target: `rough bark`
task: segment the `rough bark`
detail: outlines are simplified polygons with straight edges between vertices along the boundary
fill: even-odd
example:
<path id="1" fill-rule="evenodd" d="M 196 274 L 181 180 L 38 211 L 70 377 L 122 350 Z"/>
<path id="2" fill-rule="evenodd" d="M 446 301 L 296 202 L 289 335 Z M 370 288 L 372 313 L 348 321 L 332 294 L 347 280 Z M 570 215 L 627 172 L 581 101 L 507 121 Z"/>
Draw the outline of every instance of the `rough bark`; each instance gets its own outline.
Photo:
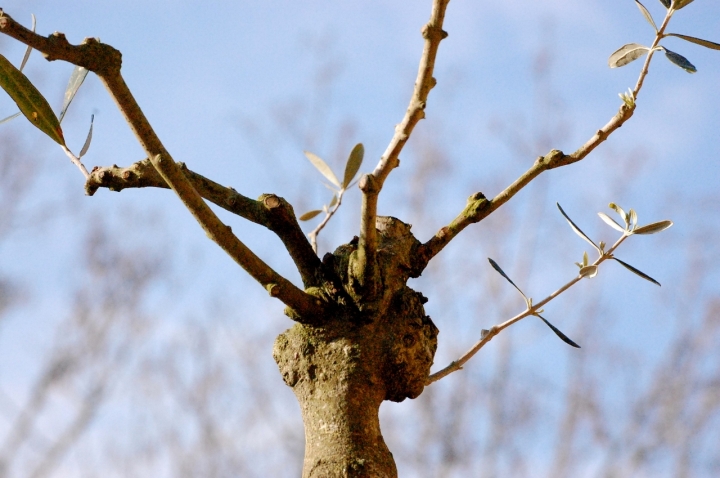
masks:
<path id="1" fill-rule="evenodd" d="M 410 232 L 410 226 L 394 218 L 377 217 L 379 286 L 373 292 L 375 300 L 367 301 L 362 278 L 357 276 L 363 269 L 357 267 L 357 238 L 325 256 L 323 262 L 329 273 L 337 277 L 347 294 L 338 295 L 332 291 L 307 291 L 319 297 L 349 297 L 350 301 L 336 300 L 333 318 L 318 326 L 298 323 L 277 338 L 273 354 L 286 384 L 292 388 L 300 404 L 304 421 L 306 441 L 303 478 L 338 477 L 396 477 L 397 472 L 393 458 L 382 437 L 378 415 L 382 400 L 400 401 L 419 396 L 422 392 L 436 351 L 438 330 L 422 308 L 427 298 L 405 285 L 411 274 L 410 259 L 420 244 Z"/>

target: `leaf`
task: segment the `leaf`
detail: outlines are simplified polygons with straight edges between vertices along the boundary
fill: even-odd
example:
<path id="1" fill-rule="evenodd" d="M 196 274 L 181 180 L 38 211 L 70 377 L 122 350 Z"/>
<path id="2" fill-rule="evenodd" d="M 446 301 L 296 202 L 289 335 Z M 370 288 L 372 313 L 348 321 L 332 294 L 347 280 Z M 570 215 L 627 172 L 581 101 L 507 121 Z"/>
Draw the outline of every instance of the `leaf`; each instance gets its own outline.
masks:
<path id="1" fill-rule="evenodd" d="M 671 51 L 664 47 L 666 57 L 674 64 L 678 66 L 683 69 L 689 73 L 693 73 L 697 72 L 696 67 L 691 63 L 683 56 L 677 53 Z"/>
<path id="2" fill-rule="evenodd" d="M 549 327 L 550 327 L 557 336 L 566 343 L 576 348 L 582 348 L 578 344 L 573 341 L 543 317 L 539 315 L 536 315 Z"/>
<path id="3" fill-rule="evenodd" d="M 19 69 L 21 71 L 23 70 L 29 58 L 32 51 L 32 47 L 28 46 L 25 53 Z M 31 14 L 32 20 L 32 27 L 31 31 L 34 33 L 36 29 L 36 18 L 34 14 Z"/>
<path id="4" fill-rule="evenodd" d="M 584 252 L 583 257 L 583 263 L 582 261 L 583 267 L 589 266 L 588 265 L 589 259 L 587 253 L 588 252 Z"/>
<path id="5" fill-rule="evenodd" d="M 694 1 L 695 0 L 674 0 L 673 5 L 674 10 L 679 10 L 683 8 Z"/>
<path id="6" fill-rule="evenodd" d="M 331 169 L 321 158 L 314 154 L 306 151 L 304 153 L 307 158 L 320 173 L 333 184 L 339 188 L 342 187 L 341 186 L 337 178 Z"/>
<path id="7" fill-rule="evenodd" d="M 562 214 L 568 222 L 573 230 L 581 237 L 590 243 L 596 250 L 600 250 L 598 246 L 581 230 L 574 223 L 563 210 L 559 203 L 556 204 Z"/>
<path id="8" fill-rule="evenodd" d="M 332 207 L 336 205 L 338 201 L 338 199 L 337 195 L 333 195 L 333 197 L 330 202 L 328 207 L 332 208 Z"/>
<path id="9" fill-rule="evenodd" d="M 654 279 L 649 276 L 641 271 L 615 257 L 612 258 L 615 260 L 632 272 L 645 279 L 659 286 L 661 286 L 661 284 Z"/>
<path id="10" fill-rule="evenodd" d="M 91 122 L 90 126 L 89 131 L 84 144 L 79 154 L 78 159 L 83 157 L 87 152 L 90 146 L 92 139 L 93 127 L 94 119 L 94 115 L 95 114 L 91 115 Z"/>
<path id="11" fill-rule="evenodd" d="M 362 143 L 358 143 L 351 152 L 349 156 L 345 167 L 344 176 L 342 187 L 344 190 L 348 187 L 361 167 L 364 155 L 364 147 Z"/>
<path id="12" fill-rule="evenodd" d="M 21 112 L 19 112 L 15 114 L 1 120 L 0 119 L 0 124 L 2 124 L 11 120 L 15 118 L 21 114 Z"/>
<path id="13" fill-rule="evenodd" d="M 648 22 L 654 29 L 657 33 L 658 29 L 651 15 L 644 5 L 638 0 L 635 0 L 638 7 Z"/>
<path id="14" fill-rule="evenodd" d="M 494 260 L 490 258 L 488 258 L 489 261 L 492 267 L 499 273 L 511 284 L 517 289 L 526 300 L 527 302 L 528 298 L 527 297 L 519 288 L 506 274 Z"/>
<path id="15" fill-rule="evenodd" d="M 706 40 L 694 37 L 681 34 L 669 33 L 664 36 L 674 36 L 699 45 L 712 49 L 716 50 L 720 50 L 720 44 Z"/>
<path id="16" fill-rule="evenodd" d="M 631 208 L 629 211 L 629 221 L 632 227 L 631 230 L 637 227 L 637 214 L 634 209 Z"/>
<path id="17" fill-rule="evenodd" d="M 625 232 L 625 229 L 616 222 L 615 220 L 611 218 L 607 215 L 605 213 L 599 212 L 598 214 L 601 219 L 607 224 L 613 228 L 620 232 Z"/>
<path id="18" fill-rule="evenodd" d="M 671 0 L 660 0 L 661 3 L 668 9 L 670 8 L 671 4 Z"/>
<path id="19" fill-rule="evenodd" d="M 643 226 L 635 229 L 634 234 L 638 234 L 642 235 L 653 234 L 660 232 L 672 226 L 674 222 L 667 220 L 665 220 Z"/>
<path id="20" fill-rule="evenodd" d="M 0 85 L 10 96 L 18 106 L 25 117 L 34 125 L 59 144 L 64 146 L 65 142 L 60 124 L 58 120 L 47 101 L 26 76 L 11 64 L 4 56 L 0 55 Z"/>
<path id="21" fill-rule="evenodd" d="M 298 218 L 301 221 L 307 221 L 312 219 L 317 216 L 323 212 L 322 210 L 314 210 L 307 212 L 302 215 Z"/>
<path id="22" fill-rule="evenodd" d="M 579 275 L 583 278 L 592 278 L 596 276 L 598 272 L 598 266 L 596 265 L 588 265 L 586 266 L 581 268 L 579 272 Z"/>
<path id="23" fill-rule="evenodd" d="M 84 81 L 88 73 L 88 70 L 80 66 L 76 66 L 73 71 L 70 78 L 65 92 L 64 103 L 59 116 L 59 120 L 61 123 L 70 104 L 73 100 L 77 92 Z"/>
<path id="24" fill-rule="evenodd" d="M 614 203 L 609 203 L 609 207 L 617 212 L 621 217 L 626 225 L 627 228 L 629 228 L 629 215 L 625 213 L 625 212 L 621 207 Z"/>
<path id="25" fill-rule="evenodd" d="M 639 58 L 648 52 L 649 48 L 639 44 L 633 43 L 625 45 L 613 53 L 609 58 L 608 63 L 611 68 L 621 67 Z"/>

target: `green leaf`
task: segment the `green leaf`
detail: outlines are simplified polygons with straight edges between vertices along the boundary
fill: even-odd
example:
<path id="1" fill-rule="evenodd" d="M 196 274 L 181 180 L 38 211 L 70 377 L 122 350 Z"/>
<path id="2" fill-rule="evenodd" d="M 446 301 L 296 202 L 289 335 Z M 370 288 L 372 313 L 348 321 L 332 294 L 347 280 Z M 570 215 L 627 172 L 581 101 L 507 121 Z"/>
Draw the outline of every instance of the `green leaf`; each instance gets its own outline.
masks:
<path id="1" fill-rule="evenodd" d="M 665 221 L 661 221 L 643 226 L 635 229 L 634 234 L 638 234 L 642 235 L 653 234 L 660 232 L 672 226 L 674 222 L 667 220 L 663 220 Z"/>
<path id="2" fill-rule="evenodd" d="M 694 1 L 695 0 L 674 0 L 672 5 L 675 10 L 679 10 L 683 8 Z"/>
<path id="3" fill-rule="evenodd" d="M 581 230 L 579 228 L 569 217 L 558 203 L 556 204 L 562 214 L 568 222 L 573 230 L 581 237 L 591 244 L 596 250 L 600 250 L 598 246 Z"/>
<path id="4" fill-rule="evenodd" d="M 314 154 L 306 151 L 304 153 L 307 158 L 320 173 L 333 184 L 339 188 L 341 188 L 340 183 L 335 175 L 331 169 L 321 158 Z"/>
<path id="5" fill-rule="evenodd" d="M 19 112 L 15 114 L 1 120 L 0 119 L 0 124 L 2 124 L 6 122 L 8 122 L 17 117 L 22 113 Z"/>
<path id="6" fill-rule="evenodd" d="M 659 286 L 662 286 L 659 282 L 654 279 L 641 271 L 619 259 L 615 257 L 612 258 L 617 261 L 627 269 L 639 276 Z"/>
<path id="7" fill-rule="evenodd" d="M 349 156 L 345 167 L 344 176 L 342 187 L 344 190 L 348 187 L 361 167 L 364 155 L 364 147 L 362 143 L 358 143 L 351 152 Z"/>
<path id="8" fill-rule="evenodd" d="M 0 85 L 10 96 L 18 106 L 23 114 L 30 122 L 60 145 L 65 146 L 62 130 L 58 120 L 47 101 L 26 76 L 11 64 L 4 56 L 0 55 Z"/>
<path id="9" fill-rule="evenodd" d="M 630 223 L 629 222 L 629 215 L 625 213 L 625 212 L 621 207 L 614 203 L 609 203 L 609 207 L 617 212 L 621 217 L 626 225 L 626 228 L 629 228 Z"/>
<path id="10" fill-rule="evenodd" d="M 657 33 L 658 29 L 651 15 L 644 5 L 638 0 L 635 0 L 638 7 L 648 22 L 654 29 Z"/>
<path id="11" fill-rule="evenodd" d="M 301 221 L 307 221 L 312 219 L 317 216 L 323 212 L 322 210 L 314 210 L 307 212 L 302 215 L 298 218 Z"/>
<path id="12" fill-rule="evenodd" d="M 488 259 L 492 267 L 499 273 L 511 284 L 517 289 L 526 300 L 527 302 L 528 298 L 527 297 L 519 288 L 507 275 L 493 259 L 489 258 Z"/>
<path id="13" fill-rule="evenodd" d="M 611 68 L 621 67 L 626 65 L 639 58 L 648 52 L 649 48 L 639 44 L 633 43 L 625 45 L 613 53 L 609 58 L 608 63 Z"/>
<path id="14" fill-rule="evenodd" d="M 607 224 L 613 228 L 620 232 L 625 232 L 625 229 L 616 222 L 615 220 L 611 218 L 607 215 L 605 213 L 599 212 L 598 214 L 601 219 Z"/>
<path id="15" fill-rule="evenodd" d="M 681 34 L 669 33 L 664 36 L 674 36 L 685 40 L 689 42 L 693 43 L 712 49 L 716 50 L 720 50 L 720 44 L 706 40 L 694 37 Z"/>
<path id="16" fill-rule="evenodd" d="M 544 318 L 538 314 L 537 316 L 562 340 L 566 343 L 576 348 L 582 348 L 578 344 L 573 341 L 548 321 Z"/>
<path id="17" fill-rule="evenodd" d="M 661 3 L 668 9 L 670 8 L 671 4 L 671 0 L 660 0 Z"/>
<path id="18" fill-rule="evenodd" d="M 683 69 L 689 73 L 693 73 L 697 72 L 696 67 L 691 63 L 683 56 L 677 53 L 671 51 L 663 47 L 666 57 L 674 64 L 678 66 Z"/>
<path id="19" fill-rule="evenodd" d="M 25 53 L 19 69 L 21 71 L 23 70 L 29 58 L 32 51 L 32 47 L 28 46 Z M 36 29 L 36 18 L 34 14 L 31 14 L 32 20 L 32 27 L 31 31 L 34 33 Z"/>
<path id="20" fill-rule="evenodd" d="M 88 70 L 80 66 L 76 66 L 72 73 L 67 86 L 64 97 L 64 103 L 59 116 L 59 120 L 61 123 L 65 115 L 70 104 L 73 100 L 77 92 L 84 81 L 88 73 Z"/>
<path id="21" fill-rule="evenodd" d="M 90 126 L 89 131 L 84 144 L 79 154 L 78 159 L 82 158 L 87 152 L 91 143 L 92 139 L 93 128 L 94 120 L 94 115 L 95 114 L 91 115 L 91 122 Z"/>

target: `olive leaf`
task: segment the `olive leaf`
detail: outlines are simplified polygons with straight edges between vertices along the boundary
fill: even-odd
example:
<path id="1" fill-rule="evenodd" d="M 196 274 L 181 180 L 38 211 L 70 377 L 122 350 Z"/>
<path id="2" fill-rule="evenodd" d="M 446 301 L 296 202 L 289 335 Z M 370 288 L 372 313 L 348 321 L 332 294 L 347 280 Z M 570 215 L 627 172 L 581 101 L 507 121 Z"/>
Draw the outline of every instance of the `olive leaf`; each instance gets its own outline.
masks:
<path id="1" fill-rule="evenodd" d="M 675 10 L 679 10 L 683 8 L 694 1 L 695 0 L 673 0 L 673 4 L 672 5 Z"/>
<path id="2" fill-rule="evenodd" d="M 338 203 L 338 196 L 334 194 L 328 206 L 330 209 Z"/>
<path id="3" fill-rule="evenodd" d="M 343 190 L 347 188 L 355 177 L 361 166 L 364 155 L 364 147 L 362 143 L 358 143 L 351 152 L 348 158 L 345 168 L 342 186 Z"/>
<path id="4" fill-rule="evenodd" d="M 30 122 L 60 145 L 64 146 L 65 142 L 60 124 L 48 102 L 26 76 L 11 64 L 4 56 L 0 55 L 0 85 L 10 96 L 18 106 L 23 114 Z"/>
<path id="5" fill-rule="evenodd" d="M 622 265 L 627 269 L 639 276 L 661 287 L 661 284 L 657 281 L 651 277 L 639 270 L 625 262 L 613 256 L 613 259 Z"/>
<path id="6" fill-rule="evenodd" d="M 639 58 L 645 54 L 650 50 L 648 47 L 635 43 L 631 43 L 623 46 L 609 56 L 608 64 L 610 68 L 615 68 L 624 66 Z"/>
<path id="7" fill-rule="evenodd" d="M 31 46 L 28 46 L 26 50 L 22 61 L 19 69 L 21 72 L 24 68 L 28 60 L 33 49 Z M 32 20 L 32 26 L 31 30 L 34 34 L 35 33 L 36 27 L 36 18 L 34 14 L 31 14 Z"/>
<path id="8" fill-rule="evenodd" d="M 320 173 L 333 184 L 339 188 L 341 188 L 340 183 L 335 175 L 331 169 L 321 158 L 314 154 L 307 151 L 303 152 L 307 158 Z"/>
<path id="9" fill-rule="evenodd" d="M 20 112 L 16 113 L 15 114 L 1 120 L 0 119 L 0 124 L 2 124 L 11 120 L 17 117 L 22 113 Z"/>
<path id="10" fill-rule="evenodd" d="M 83 157 L 87 152 L 90 146 L 92 139 L 93 128 L 94 120 L 94 115 L 95 114 L 91 115 L 91 122 L 90 126 L 89 131 L 84 144 L 78 156 L 78 159 Z"/>
<path id="11" fill-rule="evenodd" d="M 600 251 L 600 248 L 573 222 L 558 203 L 556 204 L 562 214 L 568 222 L 573 230 L 581 237 L 591 244 L 596 250 Z"/>
<path id="12" fill-rule="evenodd" d="M 312 219 L 317 216 L 323 212 L 322 210 L 314 210 L 307 212 L 302 215 L 298 218 L 301 221 L 307 221 Z"/>
<path id="13" fill-rule="evenodd" d="M 527 297 L 522 291 L 508 276 L 493 259 L 489 258 L 488 259 L 492 267 L 500 274 L 511 284 L 519 291 L 524 298 L 528 301 Z"/>
<path id="14" fill-rule="evenodd" d="M 599 217 L 607 224 L 613 228 L 620 232 L 625 232 L 625 229 L 621 226 L 613 219 L 604 213 L 600 212 L 598 212 Z"/>
<path id="15" fill-rule="evenodd" d="M 697 44 L 703 46 L 707 48 L 716 50 L 720 50 L 720 44 L 706 40 L 694 37 L 681 34 L 669 33 L 664 36 L 672 36 L 680 38 L 689 42 Z"/>
<path id="16" fill-rule="evenodd" d="M 558 337 L 566 343 L 576 348 L 582 348 L 578 344 L 573 341 L 548 321 L 537 313 L 537 317 L 541 319 Z"/>
<path id="17" fill-rule="evenodd" d="M 633 234 L 638 234 L 642 235 L 653 234 L 660 232 L 672 226 L 673 222 L 668 220 L 664 220 L 637 228 L 633 232 Z"/>
<path id="18" fill-rule="evenodd" d="M 671 0 L 660 0 L 661 3 L 668 9 L 670 8 L 671 4 Z"/>
<path id="19" fill-rule="evenodd" d="M 82 67 L 76 65 L 71 75 L 65 92 L 63 105 L 59 116 L 59 120 L 61 123 L 65 115 L 70 104 L 73 100 L 77 92 L 84 81 L 89 71 Z"/>
<path id="20" fill-rule="evenodd" d="M 674 64 L 678 66 L 683 69 L 689 73 L 693 73 L 697 72 L 696 67 L 691 63 L 683 56 L 677 53 L 671 51 L 663 47 L 666 57 Z"/>
<path id="21" fill-rule="evenodd" d="M 658 29 L 650 13 L 647 9 L 639 0 L 635 0 L 636 3 L 641 12 L 644 16 L 648 22 L 654 29 L 657 33 Z"/>
<path id="22" fill-rule="evenodd" d="M 629 218 L 629 214 L 625 213 L 625 212 L 621 207 L 614 203 L 609 203 L 609 207 L 617 212 L 621 217 L 626 225 L 626 228 L 629 228 L 630 224 Z"/>
<path id="23" fill-rule="evenodd" d="M 579 272 L 580 277 L 585 278 L 592 278 L 596 276 L 598 272 L 598 268 L 599 269 L 597 265 L 588 265 L 583 267 L 582 267 Z"/>

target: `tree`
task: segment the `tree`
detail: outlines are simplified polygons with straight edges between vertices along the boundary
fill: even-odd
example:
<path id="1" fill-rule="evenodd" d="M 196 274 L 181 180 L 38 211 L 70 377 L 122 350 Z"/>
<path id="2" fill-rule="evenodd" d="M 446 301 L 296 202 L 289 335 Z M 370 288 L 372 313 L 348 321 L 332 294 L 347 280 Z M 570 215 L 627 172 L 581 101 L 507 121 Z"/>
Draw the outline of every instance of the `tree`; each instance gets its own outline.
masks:
<path id="1" fill-rule="evenodd" d="M 357 469 L 358 475 L 392 476 L 394 465 L 380 435 L 376 412 L 383 400 L 399 401 L 418 396 L 426 384 L 435 349 L 437 330 L 423 310 L 424 297 L 406 286 L 408 279 L 423 272 L 432 258 L 471 223 L 480 222 L 544 171 L 580 161 L 631 116 L 648 66 L 664 28 L 664 24 L 651 48 L 636 88 L 622 97 L 624 104 L 614 118 L 575 153 L 566 155 L 556 150 L 539 158 L 528 172 L 490 201 L 480 193 L 474 194 L 461 214 L 426 243 L 415 240 L 406 224 L 394 218 L 376 218 L 377 198 L 391 169 L 398 165 L 398 157 L 415 125 L 423 115 L 429 91 L 434 85 L 432 70 L 439 43 L 444 36 L 442 25 L 447 2 L 435 2 L 430 22 L 423 30 L 426 46 L 410 108 L 376 170 L 359 181 L 363 197 L 362 225 L 358 239 L 319 259 L 299 227 L 289 203 L 274 195 L 264 195 L 256 202 L 192 172 L 174 162 L 153 132 L 120 76 L 119 54 L 108 46 L 92 40 L 78 47 L 69 46 L 59 34 L 46 39 L 23 30 L 9 16 L 4 17 L 3 31 L 48 55 L 50 59 L 65 59 L 96 73 L 102 79 L 139 137 L 149 159 L 125 168 L 98 168 L 87 174 L 86 189 L 92 194 L 98 187 L 121 188 L 148 186 L 173 188 L 213 239 L 270 292 L 288 306 L 287 313 L 298 324 L 277 339 L 274 353 L 286 382 L 294 389 L 303 410 L 307 437 L 305 474 L 339 474 L 338 467 Z M 202 200 L 200 196 L 251 221 L 266 226 L 279 236 L 295 263 L 304 283 L 302 291 L 261 261 L 221 223 Z M 64 144 L 58 120 L 30 94 L 27 115 L 59 143 Z M 349 157 L 347 173 L 340 182 L 317 157 L 309 156 L 341 193 L 351 184 L 363 150 L 357 146 Z M 622 230 L 621 242 L 632 233 L 655 232 L 669 225 L 666 221 L 635 230 L 634 213 L 617 209 L 626 225 L 610 224 Z M 477 344 L 476 351 L 511 323 L 530 315 L 539 315 L 543 300 L 534 304 L 527 299 L 527 310 L 512 320 L 489 329 Z M 614 249 L 592 244 L 600 253 L 593 265 L 584 259 L 579 274 L 570 284 L 595 274 L 600 263 L 610 258 Z M 616 65 L 649 50 L 639 46 L 623 48 L 611 59 Z M 690 70 L 690 63 L 670 51 L 669 59 Z M 457 369 L 468 354 L 434 379 Z M 339 424 L 334 433 L 327 434 L 326 422 Z M 19 91 L 34 91 L 25 84 L 13 93 L 17 98 Z M 495 262 L 490 262 L 496 270 L 509 279 Z M 73 156 L 75 162 L 82 167 L 80 159 Z M 585 235 L 571 222 L 579 235 Z"/>

